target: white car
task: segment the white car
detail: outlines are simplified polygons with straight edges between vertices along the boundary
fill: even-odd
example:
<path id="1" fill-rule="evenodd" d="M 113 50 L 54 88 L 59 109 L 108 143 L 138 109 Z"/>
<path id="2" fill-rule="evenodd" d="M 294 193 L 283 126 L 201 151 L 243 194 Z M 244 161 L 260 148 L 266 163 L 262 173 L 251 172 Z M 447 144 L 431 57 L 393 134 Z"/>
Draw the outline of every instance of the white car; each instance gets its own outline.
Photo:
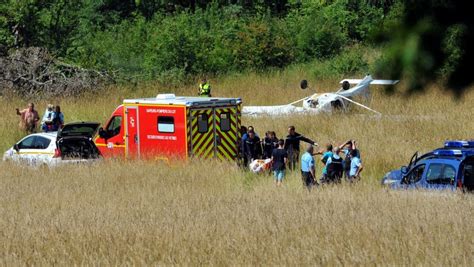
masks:
<path id="1" fill-rule="evenodd" d="M 31 134 L 23 138 L 4 153 L 3 158 L 4 162 L 10 160 L 15 162 L 24 163 L 31 165 L 44 165 L 53 166 L 66 163 L 75 163 L 95 161 L 101 158 L 101 155 L 94 143 L 93 138 L 99 126 L 99 123 L 89 122 L 67 123 L 62 129 L 57 132 L 39 133 Z"/>

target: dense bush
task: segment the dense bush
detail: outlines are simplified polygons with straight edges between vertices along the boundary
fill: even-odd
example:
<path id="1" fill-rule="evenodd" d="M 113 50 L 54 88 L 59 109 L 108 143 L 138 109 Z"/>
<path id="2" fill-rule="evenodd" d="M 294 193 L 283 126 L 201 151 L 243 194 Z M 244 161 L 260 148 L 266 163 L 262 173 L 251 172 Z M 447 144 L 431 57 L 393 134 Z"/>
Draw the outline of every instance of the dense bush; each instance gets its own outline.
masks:
<path id="1" fill-rule="evenodd" d="M 156 79 L 169 83 L 185 80 L 188 76 L 212 75 L 245 70 L 263 71 L 272 68 L 281 68 L 294 63 L 315 61 L 322 62 L 334 58 L 330 72 L 352 72 L 364 65 L 351 55 L 339 55 L 353 41 L 366 42 L 368 37 L 384 20 L 384 15 L 390 11 L 390 5 L 379 6 L 377 2 L 345 0 L 323 1 L 212 1 L 192 1 L 191 5 L 184 1 L 162 1 L 148 0 L 120 1 L 116 0 L 71 2 L 63 0 L 21 1 L 9 0 L 7 4 L 0 4 L 0 13 L 6 13 L 0 19 L 0 47 L 13 47 L 16 39 L 16 45 L 25 46 L 33 45 L 47 48 L 66 61 L 75 63 L 88 68 L 118 72 L 125 79 Z M 19 37 L 10 35 L 12 27 L 20 28 Z"/>

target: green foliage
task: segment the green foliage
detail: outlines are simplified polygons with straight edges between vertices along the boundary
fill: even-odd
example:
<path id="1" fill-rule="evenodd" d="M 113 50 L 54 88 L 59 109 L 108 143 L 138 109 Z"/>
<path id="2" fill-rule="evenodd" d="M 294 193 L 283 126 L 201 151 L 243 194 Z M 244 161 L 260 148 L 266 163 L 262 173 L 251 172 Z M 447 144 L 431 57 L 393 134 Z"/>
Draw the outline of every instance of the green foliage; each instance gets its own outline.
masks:
<path id="1" fill-rule="evenodd" d="M 448 77 L 458 68 L 459 62 L 464 53 L 463 49 L 460 45 L 461 41 L 465 34 L 467 30 L 466 26 L 461 24 L 456 24 L 449 27 L 448 28 L 445 36 L 443 42 L 443 51 L 446 56 L 446 59 L 443 65 L 440 69 L 440 75 L 445 78 Z"/>
<path id="2" fill-rule="evenodd" d="M 90 0 L 78 1 L 56 0 L 10 0 L 0 6 L 0 47 L 42 46 L 47 48 L 65 60 L 86 67 L 102 70 L 117 71 L 123 78 L 132 80 L 155 79 L 171 84 L 184 81 L 190 76 L 211 75 L 248 70 L 263 71 L 273 68 L 280 68 L 296 63 L 316 61 L 332 62 L 330 73 L 359 71 L 352 66 L 366 66 L 363 62 L 357 61 L 350 52 L 347 56 L 345 47 L 355 42 L 367 42 L 370 35 L 384 24 L 392 4 L 381 4 L 376 1 L 355 1 L 349 0 L 315 1 L 260 0 L 256 1 L 236 0 L 195 1 L 167 0 Z M 18 37 L 14 35 L 14 27 L 20 29 Z"/>
<path id="3" fill-rule="evenodd" d="M 348 47 L 339 54 L 333 58 L 321 61 L 317 61 L 313 63 L 311 67 L 311 71 L 316 79 L 333 78 L 344 78 L 341 76 L 354 75 L 363 75 L 369 72 L 369 66 L 368 61 L 365 55 L 365 51 L 361 46 L 355 45 L 356 46 Z"/>

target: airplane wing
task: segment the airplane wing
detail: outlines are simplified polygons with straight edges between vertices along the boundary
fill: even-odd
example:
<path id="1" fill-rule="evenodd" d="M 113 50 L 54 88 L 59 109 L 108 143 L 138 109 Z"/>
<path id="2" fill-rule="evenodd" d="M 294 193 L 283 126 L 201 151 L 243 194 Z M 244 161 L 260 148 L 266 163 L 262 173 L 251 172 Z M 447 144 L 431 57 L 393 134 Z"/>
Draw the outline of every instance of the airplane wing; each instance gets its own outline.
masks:
<path id="1" fill-rule="evenodd" d="M 341 80 L 340 83 L 341 84 L 345 81 L 349 82 L 351 84 L 358 84 L 364 80 L 362 79 L 343 79 L 345 80 Z"/>
<path id="2" fill-rule="evenodd" d="M 371 79 L 370 84 L 375 85 L 394 85 L 398 83 L 400 81 L 398 80 L 372 80 Z M 345 80 L 341 80 L 340 83 L 341 84 L 345 81 L 349 82 L 351 84 L 358 84 L 365 80 L 366 79 L 343 79 Z"/>
<path id="3" fill-rule="evenodd" d="M 278 105 L 276 106 L 243 106 L 241 113 L 244 115 L 255 116 L 260 116 L 264 115 L 271 116 L 291 115 L 300 114 L 317 114 L 321 112 L 317 109 L 311 108 L 298 107 L 291 105 Z"/>
<path id="4" fill-rule="evenodd" d="M 398 83 L 400 81 L 398 80 L 374 80 L 369 84 L 378 85 L 394 85 Z"/>

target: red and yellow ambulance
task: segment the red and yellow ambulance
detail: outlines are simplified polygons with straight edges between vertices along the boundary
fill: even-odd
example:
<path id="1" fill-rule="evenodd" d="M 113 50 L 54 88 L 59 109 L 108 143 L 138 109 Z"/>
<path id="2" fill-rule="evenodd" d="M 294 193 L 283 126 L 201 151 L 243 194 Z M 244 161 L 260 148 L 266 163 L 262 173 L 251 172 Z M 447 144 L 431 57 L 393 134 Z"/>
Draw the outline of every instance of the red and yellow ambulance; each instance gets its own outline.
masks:
<path id="1" fill-rule="evenodd" d="M 242 102 L 240 98 L 215 98 L 193 97 L 178 97 L 172 94 L 160 94 L 156 98 L 128 99 L 124 100 L 122 105 L 116 108 L 107 122 L 105 128 L 100 130 L 95 142 L 104 157 L 121 157 L 139 159 L 156 159 L 185 158 L 192 156 L 207 158 L 236 159 L 238 152 L 238 142 L 241 119 L 240 111 Z"/>

